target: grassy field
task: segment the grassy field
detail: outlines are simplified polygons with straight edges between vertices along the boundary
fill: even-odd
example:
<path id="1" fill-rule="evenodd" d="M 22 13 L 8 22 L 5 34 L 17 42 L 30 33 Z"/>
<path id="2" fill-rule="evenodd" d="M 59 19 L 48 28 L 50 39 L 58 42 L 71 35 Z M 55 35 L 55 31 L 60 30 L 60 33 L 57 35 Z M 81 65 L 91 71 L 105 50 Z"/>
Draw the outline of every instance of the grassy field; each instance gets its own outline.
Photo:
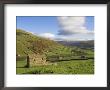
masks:
<path id="1" fill-rule="evenodd" d="M 39 66 L 27 68 L 23 67 L 26 65 L 26 61 L 17 61 L 17 62 L 16 66 L 17 64 L 16 73 L 19 74 L 94 74 L 94 60 L 90 59 L 91 60 L 76 60 L 66 61 L 62 61 L 55 63 L 54 63 L 51 65 Z"/>

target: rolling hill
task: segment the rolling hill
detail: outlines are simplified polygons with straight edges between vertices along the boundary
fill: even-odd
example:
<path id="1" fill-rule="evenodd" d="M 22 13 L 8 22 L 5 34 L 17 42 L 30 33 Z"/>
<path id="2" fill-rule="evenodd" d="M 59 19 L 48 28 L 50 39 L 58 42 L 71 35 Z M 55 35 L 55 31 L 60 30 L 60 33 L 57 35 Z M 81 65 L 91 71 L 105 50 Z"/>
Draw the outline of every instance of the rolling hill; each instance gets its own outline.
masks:
<path id="1" fill-rule="evenodd" d="M 50 55 L 57 54 L 62 54 L 60 53 L 65 54 L 63 53 L 67 54 L 71 52 L 70 51 L 71 49 L 63 45 L 59 44 L 59 43 L 52 40 L 46 39 L 47 38 L 42 38 L 36 35 L 34 35 L 31 33 L 27 32 L 23 30 L 17 29 L 16 32 L 16 48 L 17 46 L 16 51 L 17 51 L 16 53 L 20 55 L 32 54 L 33 52 L 34 54 L 37 53 Z"/>
<path id="2" fill-rule="evenodd" d="M 94 49 L 94 40 L 90 40 L 86 41 L 56 41 L 59 43 L 66 46 L 77 46 L 77 47 L 86 49 L 89 48 Z"/>
<path id="3" fill-rule="evenodd" d="M 78 47 L 73 46 L 71 47 L 67 45 L 68 44 L 70 44 L 70 42 L 68 43 L 66 42 L 66 45 L 61 43 L 62 42 L 58 42 L 44 38 L 40 37 L 37 35 L 35 35 L 31 33 L 27 32 L 23 30 L 17 29 L 16 32 L 16 54 L 22 56 L 26 56 L 28 54 L 37 54 L 46 55 L 47 58 L 52 60 L 54 57 L 56 61 L 57 57 L 65 57 L 63 58 L 69 60 L 71 57 L 71 59 L 83 56 L 89 57 L 93 56 L 92 57 L 94 56 L 94 51 L 90 49 L 91 50 L 87 49 L 82 49 Z"/>

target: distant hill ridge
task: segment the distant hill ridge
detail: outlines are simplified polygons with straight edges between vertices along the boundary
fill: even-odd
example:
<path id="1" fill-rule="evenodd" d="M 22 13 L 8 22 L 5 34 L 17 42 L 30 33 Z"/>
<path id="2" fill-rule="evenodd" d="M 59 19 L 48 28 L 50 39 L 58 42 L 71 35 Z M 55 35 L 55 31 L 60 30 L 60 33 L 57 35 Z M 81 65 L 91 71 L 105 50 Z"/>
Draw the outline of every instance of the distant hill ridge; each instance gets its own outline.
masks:
<path id="1" fill-rule="evenodd" d="M 94 48 L 94 40 L 89 40 L 85 41 L 56 41 L 59 43 L 66 46 L 76 46 L 82 48 Z"/>

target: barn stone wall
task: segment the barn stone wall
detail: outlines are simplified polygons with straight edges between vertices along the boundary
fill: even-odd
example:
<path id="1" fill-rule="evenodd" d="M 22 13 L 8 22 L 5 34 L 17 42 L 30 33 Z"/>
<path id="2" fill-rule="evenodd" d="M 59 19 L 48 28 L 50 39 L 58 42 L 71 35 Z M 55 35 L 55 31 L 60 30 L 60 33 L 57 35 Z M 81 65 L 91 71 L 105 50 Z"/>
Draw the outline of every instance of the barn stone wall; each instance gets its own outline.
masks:
<path id="1" fill-rule="evenodd" d="M 31 54 L 33 55 L 29 55 L 29 65 L 32 66 L 45 65 L 46 65 L 46 56 L 45 55 L 35 54 Z"/>

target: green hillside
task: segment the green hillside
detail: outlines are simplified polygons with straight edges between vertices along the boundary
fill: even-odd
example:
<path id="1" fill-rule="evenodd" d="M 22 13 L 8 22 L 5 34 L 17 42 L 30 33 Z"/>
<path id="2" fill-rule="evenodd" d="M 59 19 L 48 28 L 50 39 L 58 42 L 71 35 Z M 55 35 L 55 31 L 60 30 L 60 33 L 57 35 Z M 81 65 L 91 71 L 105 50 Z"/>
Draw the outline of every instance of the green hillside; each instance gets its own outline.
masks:
<path id="1" fill-rule="evenodd" d="M 47 38 L 42 38 L 38 36 L 28 32 L 18 29 L 17 29 L 16 33 L 16 37 L 17 41 L 16 39 L 17 43 L 16 41 L 17 49 L 16 47 L 17 51 L 17 55 L 18 54 L 21 56 L 25 56 L 27 54 L 44 54 L 48 57 L 47 58 L 52 60 L 52 58 L 55 58 L 56 59 L 60 56 L 65 57 L 63 58 L 67 60 L 70 59 L 68 60 L 75 58 L 80 58 L 81 56 L 81 55 L 85 56 L 89 57 L 88 56 L 92 57 L 94 56 L 94 52 L 91 50 L 86 50 L 86 49 L 84 50 L 80 48 L 73 46 L 74 47 L 65 46 L 59 43 L 52 40 L 46 39 Z"/>
<path id="2" fill-rule="evenodd" d="M 22 56 L 23 55 L 35 53 L 37 53 L 49 55 L 62 54 L 66 54 L 70 53 L 71 49 L 60 44 L 52 40 L 47 39 L 39 37 L 40 36 L 34 35 L 31 33 L 18 29 L 17 28 L 16 35 L 16 39 L 17 53 L 18 54 Z"/>

